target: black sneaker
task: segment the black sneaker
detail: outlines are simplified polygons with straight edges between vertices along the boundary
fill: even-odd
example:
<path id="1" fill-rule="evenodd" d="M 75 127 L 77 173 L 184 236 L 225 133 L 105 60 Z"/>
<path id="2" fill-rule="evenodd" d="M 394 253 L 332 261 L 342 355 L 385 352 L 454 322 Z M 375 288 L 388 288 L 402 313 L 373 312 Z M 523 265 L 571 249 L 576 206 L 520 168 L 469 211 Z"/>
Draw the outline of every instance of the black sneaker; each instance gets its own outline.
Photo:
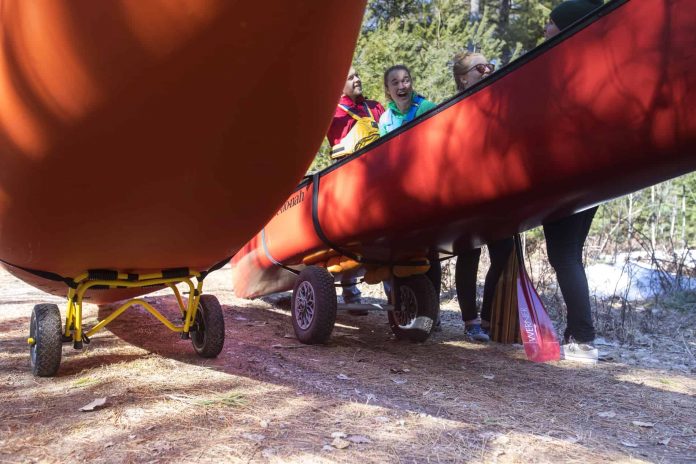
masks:
<path id="1" fill-rule="evenodd" d="M 442 330 L 441 324 L 441 320 L 438 318 L 434 323 L 432 331 L 435 332 L 441 332 Z"/>

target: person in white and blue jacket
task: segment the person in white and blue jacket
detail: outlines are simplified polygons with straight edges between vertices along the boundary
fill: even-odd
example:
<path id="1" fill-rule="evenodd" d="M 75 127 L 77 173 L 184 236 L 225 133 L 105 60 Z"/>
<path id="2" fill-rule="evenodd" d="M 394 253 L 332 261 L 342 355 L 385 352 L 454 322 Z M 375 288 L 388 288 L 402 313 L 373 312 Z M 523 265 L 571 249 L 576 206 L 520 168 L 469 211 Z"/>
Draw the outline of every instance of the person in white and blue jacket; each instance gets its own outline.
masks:
<path id="1" fill-rule="evenodd" d="M 384 80 L 385 94 L 388 101 L 385 113 L 380 117 L 378 121 L 380 137 L 400 127 L 404 124 L 412 120 L 430 110 L 434 109 L 437 105 L 414 92 L 410 70 L 404 65 L 398 64 L 387 69 L 384 75 Z"/>

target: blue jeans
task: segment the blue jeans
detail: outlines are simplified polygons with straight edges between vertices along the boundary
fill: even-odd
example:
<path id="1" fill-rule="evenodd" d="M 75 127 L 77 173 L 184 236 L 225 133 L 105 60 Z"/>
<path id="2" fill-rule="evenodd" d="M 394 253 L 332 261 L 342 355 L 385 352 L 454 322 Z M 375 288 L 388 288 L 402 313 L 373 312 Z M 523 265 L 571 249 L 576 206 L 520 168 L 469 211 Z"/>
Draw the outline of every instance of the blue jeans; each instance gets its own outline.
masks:
<path id="1" fill-rule="evenodd" d="M 357 278 L 351 278 L 340 282 L 345 285 L 342 288 L 342 293 L 343 299 L 345 303 L 358 303 L 361 297 L 361 292 L 357 286 Z"/>

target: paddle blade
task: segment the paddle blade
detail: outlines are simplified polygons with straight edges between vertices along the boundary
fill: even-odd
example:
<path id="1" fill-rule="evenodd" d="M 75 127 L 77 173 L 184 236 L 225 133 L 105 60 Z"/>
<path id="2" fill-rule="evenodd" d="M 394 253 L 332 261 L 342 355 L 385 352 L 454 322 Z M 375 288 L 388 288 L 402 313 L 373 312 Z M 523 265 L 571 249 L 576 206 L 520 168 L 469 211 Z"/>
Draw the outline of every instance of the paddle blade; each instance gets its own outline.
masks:
<path id="1" fill-rule="evenodd" d="M 560 346 L 555 334 L 555 329 L 545 309 L 524 268 L 524 264 L 520 261 L 517 282 L 518 310 L 521 337 L 527 358 L 531 361 L 538 362 L 556 361 L 560 359 Z"/>

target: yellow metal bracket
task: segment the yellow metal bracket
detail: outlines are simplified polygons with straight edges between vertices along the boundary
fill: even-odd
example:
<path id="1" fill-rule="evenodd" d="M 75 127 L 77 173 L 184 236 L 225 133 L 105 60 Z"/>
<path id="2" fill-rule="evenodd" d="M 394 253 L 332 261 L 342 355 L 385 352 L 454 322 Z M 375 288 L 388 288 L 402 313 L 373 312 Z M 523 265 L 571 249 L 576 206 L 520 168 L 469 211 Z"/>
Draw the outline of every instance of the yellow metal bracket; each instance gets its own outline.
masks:
<path id="1" fill-rule="evenodd" d="M 203 281 L 200 273 L 190 270 L 187 276 L 179 277 L 164 277 L 162 273 L 156 273 L 137 275 L 122 273 L 115 274 L 115 279 L 91 279 L 89 273 L 84 273 L 74 279 L 75 287 L 69 289 L 67 299 L 67 311 L 64 335 L 65 341 L 72 340 L 76 348 L 81 347 L 83 342 L 117 318 L 129 308 L 135 305 L 140 305 L 172 331 L 188 334 L 195 320 L 197 310 L 202 293 Z M 170 321 L 146 301 L 140 298 L 130 299 L 108 316 L 85 333 L 83 326 L 82 310 L 84 296 L 90 288 L 140 288 L 152 286 L 162 286 L 170 288 L 173 292 L 183 317 L 183 325 L 177 326 Z M 189 298 L 185 301 L 176 285 L 183 283 L 188 286 Z M 30 345 L 34 340 L 28 340 Z M 196 279 L 195 286 L 193 280 Z"/>

